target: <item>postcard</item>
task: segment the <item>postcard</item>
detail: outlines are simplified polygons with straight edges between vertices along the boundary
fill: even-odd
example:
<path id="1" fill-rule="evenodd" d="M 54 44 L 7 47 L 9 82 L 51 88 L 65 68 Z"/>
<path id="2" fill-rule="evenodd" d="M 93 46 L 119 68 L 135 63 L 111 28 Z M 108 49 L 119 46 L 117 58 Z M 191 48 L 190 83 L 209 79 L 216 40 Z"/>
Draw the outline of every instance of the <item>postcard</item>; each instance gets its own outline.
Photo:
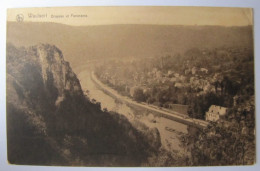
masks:
<path id="1" fill-rule="evenodd" d="M 250 8 L 147 6 L 122 6 L 116 7 L 95 6 L 91 7 L 67 7 L 25 8 L 7 9 L 6 88 L 7 144 L 8 160 L 10 164 L 23 165 L 66 166 L 131 167 L 223 166 L 238 165 L 253 165 L 256 161 L 254 59 L 253 14 Z"/>

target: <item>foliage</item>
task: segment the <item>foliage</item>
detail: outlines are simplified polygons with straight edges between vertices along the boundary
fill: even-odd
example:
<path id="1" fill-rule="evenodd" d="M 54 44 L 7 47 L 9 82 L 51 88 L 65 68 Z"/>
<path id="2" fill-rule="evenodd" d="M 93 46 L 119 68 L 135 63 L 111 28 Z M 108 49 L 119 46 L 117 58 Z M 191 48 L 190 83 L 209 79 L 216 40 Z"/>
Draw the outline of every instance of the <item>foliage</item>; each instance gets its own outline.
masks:
<path id="1" fill-rule="evenodd" d="M 211 124 L 208 128 L 203 130 L 199 132 L 198 136 L 194 136 L 192 141 L 195 142 L 191 150 L 191 161 L 192 165 L 209 165 L 213 166 L 220 165 L 218 166 L 229 165 L 250 165 L 254 164 L 255 160 L 255 140 L 253 132 L 246 134 L 242 132 L 243 127 L 238 124 L 233 124 L 227 128 L 221 124 Z"/>
<path id="2" fill-rule="evenodd" d="M 137 59 L 130 61 L 112 60 L 101 65 L 96 68 L 96 72 L 99 78 L 105 83 L 113 87 L 122 94 L 130 96 L 130 92 L 126 88 L 139 87 L 133 97 L 135 100 L 155 104 L 161 106 L 168 106 L 165 104 L 180 104 L 189 105 L 191 109 L 190 116 L 195 118 L 204 119 L 205 113 L 211 104 L 219 105 L 230 108 L 233 108 L 233 96 L 239 96 L 241 100 L 253 95 L 254 95 L 254 69 L 252 49 L 245 47 L 223 47 L 212 49 L 201 49 L 195 48 L 188 50 L 184 53 L 154 58 L 142 59 Z"/>
<path id="3" fill-rule="evenodd" d="M 142 89 L 138 88 L 137 88 L 134 90 L 133 99 L 139 102 L 145 101 L 145 96 Z"/>
<path id="4" fill-rule="evenodd" d="M 42 63 L 38 55 L 37 50 L 41 47 L 35 46 L 27 49 L 21 48 L 16 48 L 11 45 L 7 45 L 7 120 L 8 142 L 8 159 L 10 163 L 21 164 L 29 164 L 38 165 L 42 164 L 53 165 L 73 165 L 104 166 L 137 166 L 147 162 L 148 157 L 156 152 L 160 145 L 160 139 L 152 140 L 153 136 L 149 129 L 145 128 L 141 132 L 134 128 L 126 118 L 116 113 L 110 113 L 106 111 L 101 111 L 99 103 L 92 104 L 82 93 L 83 92 L 73 87 L 80 87 L 79 82 L 75 74 L 69 68 L 65 71 L 66 79 L 66 84 L 72 86 L 67 89 L 63 86 L 55 83 L 63 81 L 57 79 L 62 79 L 61 74 L 53 66 L 63 67 L 66 62 L 61 59 L 60 63 L 52 60 L 53 53 L 57 50 L 56 47 L 48 45 L 41 45 L 46 52 L 49 59 L 46 63 Z M 43 79 L 42 71 L 43 65 L 48 65 L 47 80 Z M 56 103 L 58 97 L 62 99 L 59 103 Z"/>
<path id="5" fill-rule="evenodd" d="M 254 65 L 253 50 L 249 47 L 221 47 L 210 49 L 201 49 L 195 48 L 188 50 L 182 54 L 170 55 L 161 57 L 144 59 L 131 61 L 119 61 L 115 62 L 111 61 L 100 66 L 103 70 L 96 69 L 99 78 L 105 80 L 104 83 L 109 82 L 112 86 L 120 81 L 121 85 L 130 87 L 137 87 L 136 91 L 133 96 L 133 99 L 162 107 L 168 107 L 168 104 L 181 104 L 188 105 L 188 115 L 193 118 L 205 119 L 205 114 L 211 105 L 217 105 L 227 107 L 229 110 L 222 122 L 214 123 L 210 123 L 208 128 L 197 132 L 196 136 L 189 134 L 181 138 L 183 141 L 183 148 L 187 148 L 192 156 L 175 156 L 175 153 L 165 152 L 161 149 L 156 157 L 149 159 L 159 166 L 163 163 L 164 166 L 170 165 L 174 163 L 178 165 L 174 159 L 179 158 L 182 164 L 199 166 L 200 165 L 237 165 L 254 164 L 255 160 L 255 112 L 254 89 Z M 153 161 L 156 159 L 160 160 L 157 162 Z M 128 72 L 119 72 L 125 70 Z M 129 92 L 126 92 L 130 96 Z"/>

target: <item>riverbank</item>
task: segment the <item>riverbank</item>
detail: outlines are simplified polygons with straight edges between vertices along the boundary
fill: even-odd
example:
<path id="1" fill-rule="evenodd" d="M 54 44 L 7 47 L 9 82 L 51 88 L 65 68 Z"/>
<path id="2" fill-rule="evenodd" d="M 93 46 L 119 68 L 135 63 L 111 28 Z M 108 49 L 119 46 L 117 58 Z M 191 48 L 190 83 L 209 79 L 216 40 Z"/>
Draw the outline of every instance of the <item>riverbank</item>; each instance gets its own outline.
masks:
<path id="1" fill-rule="evenodd" d="M 136 102 L 129 98 L 125 96 L 123 96 L 119 94 L 114 90 L 111 88 L 107 86 L 97 79 L 94 72 L 91 72 L 91 78 L 93 82 L 97 84 L 97 86 L 101 89 L 107 94 L 112 97 L 122 102 L 124 102 L 128 105 L 132 107 L 138 108 L 142 108 L 149 111 L 150 112 L 154 113 L 156 116 L 163 117 L 167 119 L 173 120 L 181 123 L 200 128 L 204 128 L 207 127 L 208 123 L 208 122 L 201 120 L 195 119 L 188 117 L 184 116 L 181 114 L 177 112 L 172 111 L 172 112 L 166 109 L 165 110 L 161 109 L 156 109 L 159 107 L 156 107 L 156 106 L 143 103 L 140 103 Z"/>

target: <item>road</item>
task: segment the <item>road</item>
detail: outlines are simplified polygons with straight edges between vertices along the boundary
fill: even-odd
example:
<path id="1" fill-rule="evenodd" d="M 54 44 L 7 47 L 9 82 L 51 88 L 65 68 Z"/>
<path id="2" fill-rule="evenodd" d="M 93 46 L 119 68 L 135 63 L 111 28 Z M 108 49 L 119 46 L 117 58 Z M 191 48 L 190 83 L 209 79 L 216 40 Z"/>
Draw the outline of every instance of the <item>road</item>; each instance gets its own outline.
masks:
<path id="1" fill-rule="evenodd" d="M 155 128 L 159 131 L 162 145 L 164 148 L 170 151 L 174 150 L 186 155 L 187 153 L 183 147 L 182 148 L 182 143 L 180 137 L 184 134 L 188 134 L 193 128 L 186 124 L 183 124 L 179 122 L 156 115 L 152 112 L 147 111 L 142 108 L 141 110 L 137 110 L 133 105 L 129 105 L 119 100 L 112 95 L 106 92 L 91 79 L 91 72 L 93 69 L 89 68 L 93 65 L 77 68 L 76 69 L 78 78 L 79 78 L 82 89 L 85 92 L 89 99 L 94 99 L 101 104 L 101 108 L 104 109 L 106 108 L 108 111 L 115 112 L 126 117 L 133 126 L 137 126 L 136 129 L 139 129 L 138 125 L 140 124 L 144 125 L 150 129 L 154 129 Z M 141 129 L 142 132 L 142 126 Z"/>
<path id="2" fill-rule="evenodd" d="M 208 123 L 208 122 L 202 120 L 196 119 L 191 118 L 180 113 L 172 111 L 162 108 L 156 107 L 158 106 L 151 105 L 144 103 L 139 103 L 125 96 L 120 95 L 119 93 L 101 82 L 101 81 L 98 80 L 93 71 L 91 73 L 91 79 L 92 79 L 94 83 L 96 83 L 99 87 L 101 89 L 106 93 L 115 98 L 122 101 L 131 106 L 136 107 L 147 110 L 154 113 L 155 114 L 163 117 L 169 119 L 185 124 L 193 126 L 200 128 L 204 128 L 207 127 Z"/>

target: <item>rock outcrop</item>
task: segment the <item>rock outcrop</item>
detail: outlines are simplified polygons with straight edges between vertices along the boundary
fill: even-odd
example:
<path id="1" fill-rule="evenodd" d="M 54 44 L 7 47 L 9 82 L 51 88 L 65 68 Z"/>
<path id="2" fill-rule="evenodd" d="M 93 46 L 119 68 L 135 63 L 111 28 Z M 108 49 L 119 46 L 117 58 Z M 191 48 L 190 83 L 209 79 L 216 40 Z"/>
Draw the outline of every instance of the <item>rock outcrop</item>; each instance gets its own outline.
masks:
<path id="1" fill-rule="evenodd" d="M 10 163 L 17 164 L 50 165 L 77 165 L 100 166 L 139 166 L 146 162 L 149 155 L 155 155 L 158 146 L 153 147 L 148 135 L 145 131 L 141 132 L 135 129 L 128 121 L 125 117 L 114 113 L 105 112 L 100 109 L 100 105 L 91 103 L 83 94 L 79 81 L 68 63 L 64 59 L 62 53 L 57 47 L 46 44 L 42 44 L 28 48 L 17 48 L 9 44 L 7 47 L 7 125 L 8 150 L 8 159 Z"/>

